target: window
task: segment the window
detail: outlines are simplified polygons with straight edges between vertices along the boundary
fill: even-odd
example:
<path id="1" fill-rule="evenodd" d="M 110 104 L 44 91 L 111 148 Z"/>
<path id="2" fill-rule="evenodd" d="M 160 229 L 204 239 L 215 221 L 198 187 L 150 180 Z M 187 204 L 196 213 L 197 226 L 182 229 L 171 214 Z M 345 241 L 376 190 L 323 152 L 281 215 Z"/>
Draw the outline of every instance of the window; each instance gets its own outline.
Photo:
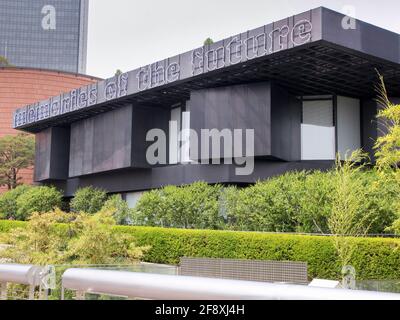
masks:
<path id="1" fill-rule="evenodd" d="M 302 160 L 334 160 L 336 152 L 334 117 L 334 110 L 333 99 L 319 100 L 303 100 L 303 119 L 301 129 L 301 146 Z"/>

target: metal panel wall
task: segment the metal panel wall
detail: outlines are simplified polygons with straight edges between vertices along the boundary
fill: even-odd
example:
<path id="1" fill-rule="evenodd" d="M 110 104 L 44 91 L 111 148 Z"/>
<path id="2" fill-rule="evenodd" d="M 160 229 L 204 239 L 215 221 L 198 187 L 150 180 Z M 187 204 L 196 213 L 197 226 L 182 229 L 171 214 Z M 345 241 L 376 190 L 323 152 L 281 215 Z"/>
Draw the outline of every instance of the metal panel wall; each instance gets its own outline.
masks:
<path id="1" fill-rule="evenodd" d="M 271 106 L 270 83 L 256 83 L 258 84 L 241 85 L 195 91 L 191 93 L 190 103 L 191 121 L 191 128 L 196 131 L 200 138 L 202 129 L 219 129 L 217 130 L 229 129 L 233 132 L 234 129 L 242 129 L 244 134 L 246 129 L 254 129 L 255 143 L 255 155 L 260 156 L 271 155 L 271 115 L 270 108 Z M 199 159 L 205 159 L 206 155 L 200 156 L 200 142 L 199 144 Z M 221 143 L 221 155 L 224 155 L 223 143 Z M 210 142 L 210 149 L 212 148 Z"/>
<path id="2" fill-rule="evenodd" d="M 166 135 L 166 141 L 168 141 L 168 129 L 170 117 L 170 108 L 164 108 L 166 109 L 151 107 L 145 107 L 133 106 L 132 127 L 132 135 L 131 139 L 132 143 L 132 159 L 131 166 L 137 168 L 147 168 L 150 166 L 147 161 L 146 156 L 146 152 L 149 146 L 155 142 L 145 140 L 148 132 L 153 129 L 161 129 Z M 168 155 L 168 142 L 166 148 L 166 155 Z"/>
<path id="3" fill-rule="evenodd" d="M 396 63 L 400 63 L 400 35 L 359 20 L 355 20 L 354 29 L 349 23 L 349 18 L 340 13 L 331 10 L 326 8 L 322 8 L 322 38 L 327 41 L 355 50 Z"/>
<path id="4" fill-rule="evenodd" d="M 271 107 L 272 121 L 271 127 L 272 133 L 272 146 L 271 155 L 279 159 L 287 161 L 297 161 L 301 159 L 301 118 L 302 106 L 301 101 L 287 92 L 287 90 L 283 89 L 276 85 L 272 84 L 272 109 Z"/>
<path id="5" fill-rule="evenodd" d="M 54 127 L 45 130 L 36 135 L 36 147 L 35 170 L 34 177 L 35 181 L 58 180 L 64 180 L 68 178 L 69 147 L 70 141 L 70 132 L 69 128 L 58 127 Z"/>
<path id="6" fill-rule="evenodd" d="M 254 156 L 270 156 L 289 161 L 300 160 L 300 148 L 301 102 L 285 90 L 268 82 L 240 85 L 211 89 L 200 90 L 192 92 L 189 104 L 191 113 L 191 128 L 195 130 L 200 138 L 202 129 L 216 129 L 220 130 L 227 129 L 242 129 L 244 134 L 246 129 L 254 129 Z M 223 150 L 221 142 L 221 155 Z"/>
<path id="7" fill-rule="evenodd" d="M 34 179 L 36 181 L 42 181 L 47 180 L 50 176 L 50 162 L 51 140 L 51 133 L 52 129 L 50 128 L 36 134 L 35 139 L 35 152 L 36 156 L 35 156 Z"/>
<path id="8" fill-rule="evenodd" d="M 132 106 L 128 106 L 105 113 L 92 118 L 77 122 L 71 125 L 71 137 L 69 175 L 71 177 L 85 175 L 95 173 L 130 167 L 131 163 L 132 125 Z"/>

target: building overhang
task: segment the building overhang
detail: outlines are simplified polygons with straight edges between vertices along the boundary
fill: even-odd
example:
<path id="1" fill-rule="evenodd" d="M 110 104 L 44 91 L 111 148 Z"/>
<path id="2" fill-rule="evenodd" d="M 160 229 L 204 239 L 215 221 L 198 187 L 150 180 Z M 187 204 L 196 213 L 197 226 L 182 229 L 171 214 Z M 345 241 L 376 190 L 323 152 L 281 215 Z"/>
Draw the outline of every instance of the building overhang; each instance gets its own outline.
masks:
<path id="1" fill-rule="evenodd" d="M 376 97 L 377 71 L 384 76 L 389 95 L 400 96 L 400 35 L 357 20 L 354 29 L 349 29 L 345 22 L 347 18 L 341 14 L 324 8 L 318 8 L 264 26 L 156 63 L 152 64 L 35 104 L 18 109 L 14 114 L 13 128 L 34 133 L 53 126 L 64 126 L 76 121 L 129 104 L 151 107 L 169 107 L 173 104 L 188 100 L 192 90 L 262 81 L 274 81 L 285 87 L 295 95 L 314 95 L 339 94 L 354 97 Z"/>

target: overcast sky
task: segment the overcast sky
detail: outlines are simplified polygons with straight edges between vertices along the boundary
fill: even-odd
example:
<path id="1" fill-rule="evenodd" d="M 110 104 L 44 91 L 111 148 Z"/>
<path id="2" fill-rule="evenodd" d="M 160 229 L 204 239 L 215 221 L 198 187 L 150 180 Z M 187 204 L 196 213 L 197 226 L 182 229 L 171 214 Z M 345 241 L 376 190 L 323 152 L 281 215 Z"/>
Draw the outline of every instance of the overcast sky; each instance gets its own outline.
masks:
<path id="1" fill-rule="evenodd" d="M 204 40 L 209 36 L 216 41 L 316 7 L 323 6 L 342 12 L 345 6 L 354 6 L 357 18 L 384 28 L 400 33 L 400 0 L 252 0 L 97 0 L 90 0 L 88 51 L 88 61 L 87 74 L 104 78 L 111 77 L 117 69 L 128 71 L 201 46 Z"/>

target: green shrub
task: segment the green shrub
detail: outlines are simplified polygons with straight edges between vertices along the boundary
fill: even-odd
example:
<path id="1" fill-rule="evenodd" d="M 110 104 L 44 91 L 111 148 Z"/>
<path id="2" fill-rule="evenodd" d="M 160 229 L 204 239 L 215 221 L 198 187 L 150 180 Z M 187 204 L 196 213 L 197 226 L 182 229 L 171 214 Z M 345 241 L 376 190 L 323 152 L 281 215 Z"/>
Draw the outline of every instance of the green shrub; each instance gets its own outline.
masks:
<path id="1" fill-rule="evenodd" d="M 170 186 L 144 193 L 135 208 L 133 221 L 135 225 L 174 227 L 178 228 L 217 229 L 252 231 L 279 232 L 321 233 L 326 234 L 330 233 L 327 222 L 331 214 L 333 201 L 335 197 L 335 176 L 332 171 L 326 172 L 314 171 L 312 172 L 291 172 L 265 181 L 259 182 L 252 186 L 245 188 L 210 186 L 202 182 L 182 187 Z M 360 203 L 357 211 L 359 219 L 364 221 L 369 227 L 370 233 L 377 234 L 384 233 L 386 228 L 392 224 L 396 218 L 396 211 L 395 200 L 398 194 L 398 186 L 394 183 L 389 181 L 385 184 L 379 183 L 380 177 L 375 170 L 363 170 L 353 176 L 359 180 L 357 194 L 363 195 L 363 199 Z"/>
<path id="2" fill-rule="evenodd" d="M 291 200 L 298 203 L 299 209 L 296 214 L 296 231 L 306 233 L 321 233 L 325 234 L 329 233 L 329 230 L 327 222 L 332 210 L 333 186 L 332 181 L 332 172 L 325 172 L 315 171 L 306 175 L 302 186 L 299 186 L 304 190 L 296 192 L 293 189 L 292 194 L 298 194 L 297 199 Z"/>
<path id="3" fill-rule="evenodd" d="M 398 215 L 397 201 L 399 192 L 399 187 L 394 180 L 388 179 L 384 181 L 381 180 L 382 178 L 376 170 L 368 170 L 360 173 L 360 178 L 362 179 L 365 190 L 365 195 L 359 212 L 360 220 L 365 214 L 369 214 L 369 218 L 367 222 L 369 225 L 369 234 L 379 234 L 384 233 L 386 228 L 391 225 L 392 225 Z"/>
<path id="4" fill-rule="evenodd" d="M 220 214 L 220 200 L 221 186 L 218 185 L 212 186 L 204 182 L 198 182 L 184 187 L 168 186 L 159 190 L 155 190 L 145 193 L 138 202 L 135 208 L 134 215 L 134 222 L 139 225 L 158 226 L 184 228 L 190 229 L 197 228 L 203 229 L 207 228 L 212 229 L 220 229 L 224 227 L 225 223 L 224 219 Z"/>
<path id="5" fill-rule="evenodd" d="M 111 211 L 114 213 L 113 216 L 115 220 L 118 225 L 128 225 L 132 224 L 132 209 L 130 209 L 127 202 L 122 199 L 121 195 L 113 195 L 105 202 L 102 208 L 102 211 Z"/>
<path id="6" fill-rule="evenodd" d="M 1 220 L 0 220 L 0 236 L 2 233 L 6 233 L 13 229 L 18 228 L 23 228 L 25 225 L 26 227 L 26 222 L 22 221 Z"/>
<path id="7" fill-rule="evenodd" d="M 35 212 L 42 213 L 48 212 L 60 207 L 62 204 L 62 194 L 54 187 L 41 186 L 31 188 L 22 194 L 17 198 L 17 211 L 16 220 L 26 220 L 31 214 Z"/>
<path id="8" fill-rule="evenodd" d="M 278 232 L 328 233 L 327 218 L 330 212 L 331 208 L 332 187 L 329 173 L 315 172 L 310 173 L 304 172 L 292 172 L 281 176 L 257 183 L 253 186 L 239 190 L 236 198 L 231 195 L 230 200 L 234 199 L 234 204 L 230 204 L 230 214 L 233 222 L 233 229 L 240 230 Z"/>
<path id="9" fill-rule="evenodd" d="M 146 249 L 135 246 L 133 234 L 119 234 L 114 231 L 115 221 L 111 212 L 102 211 L 93 215 L 85 214 L 69 214 L 57 209 L 51 212 L 43 213 L 33 213 L 27 223 L 15 225 L 20 228 L 13 228 L 4 233 L 0 233 L 0 243 L 5 243 L 12 246 L 0 251 L 0 258 L 10 259 L 13 263 L 46 265 L 51 264 L 121 264 L 133 263 L 140 259 Z"/>
<path id="10" fill-rule="evenodd" d="M 107 199 L 107 193 L 103 190 L 91 187 L 82 188 L 77 190 L 74 197 L 71 201 L 70 206 L 71 210 L 76 213 L 83 212 L 91 214 L 95 214 L 96 212 L 100 211 Z"/>
<path id="11" fill-rule="evenodd" d="M 341 279 L 340 263 L 332 241 L 330 237 L 246 232 L 191 230 L 141 227 L 115 226 L 115 232 L 134 236 L 137 246 L 149 246 L 150 248 L 144 255 L 142 260 L 147 262 L 169 264 L 178 264 L 181 256 L 192 257 L 232 258 L 283 261 L 303 261 L 308 263 L 309 278 Z M 355 244 L 356 248 L 350 263 L 356 268 L 358 280 L 393 280 L 400 279 L 400 239 L 366 238 L 349 238 Z M 28 225 L 24 222 L 6 221 L 0 221 L 0 232 L 9 232 L 13 227 L 22 227 Z"/>
<path id="12" fill-rule="evenodd" d="M 0 218 L 3 219 L 16 219 L 17 217 L 17 198 L 29 190 L 34 187 L 27 185 L 21 185 L 14 189 L 10 190 L 6 192 L 0 196 Z"/>

